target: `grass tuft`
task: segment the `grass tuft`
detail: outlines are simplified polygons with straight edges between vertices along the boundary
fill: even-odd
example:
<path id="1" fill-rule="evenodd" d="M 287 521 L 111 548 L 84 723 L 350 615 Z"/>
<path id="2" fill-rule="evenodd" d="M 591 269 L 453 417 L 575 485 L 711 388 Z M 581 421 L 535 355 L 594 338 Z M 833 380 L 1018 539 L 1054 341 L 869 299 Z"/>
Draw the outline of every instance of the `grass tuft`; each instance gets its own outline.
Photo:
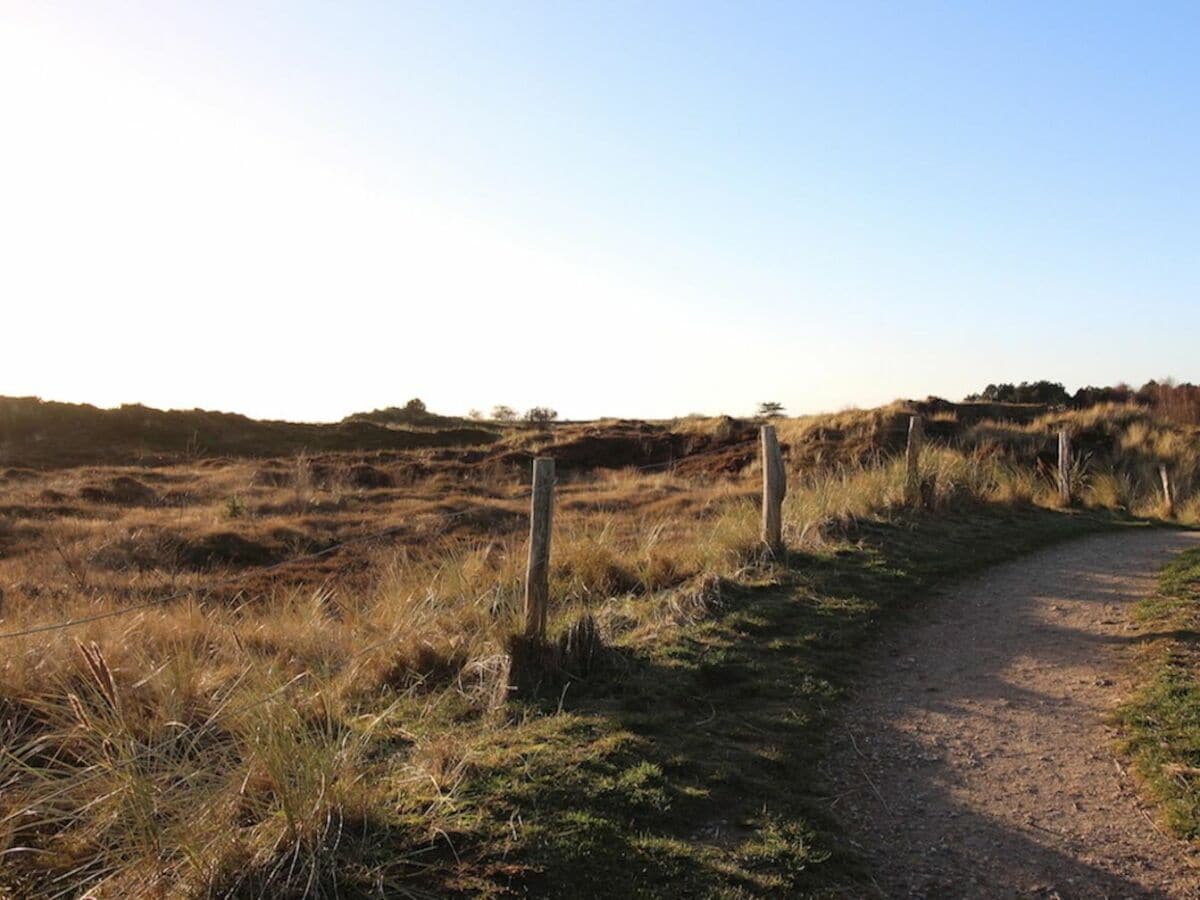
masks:
<path id="1" fill-rule="evenodd" d="M 1156 637 L 1142 650 L 1138 665 L 1143 674 L 1143 685 L 1132 699 L 1118 710 L 1117 719 L 1123 730 L 1123 746 L 1150 794 L 1160 803 L 1164 824 L 1178 835 L 1193 840 L 1200 839 L 1200 550 L 1189 550 L 1172 561 L 1162 572 L 1158 593 L 1141 603 L 1136 613 L 1144 625 L 1155 628 Z"/>

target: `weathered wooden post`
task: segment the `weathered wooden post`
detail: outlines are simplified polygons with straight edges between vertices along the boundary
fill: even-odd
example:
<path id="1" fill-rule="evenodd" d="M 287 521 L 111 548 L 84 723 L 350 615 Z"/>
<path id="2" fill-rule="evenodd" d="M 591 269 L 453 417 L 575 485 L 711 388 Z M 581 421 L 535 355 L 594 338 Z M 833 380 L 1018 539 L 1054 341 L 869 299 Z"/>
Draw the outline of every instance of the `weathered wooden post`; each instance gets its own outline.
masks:
<path id="1" fill-rule="evenodd" d="M 1159 465 L 1159 470 L 1162 486 L 1164 498 L 1164 518 L 1170 518 L 1174 516 L 1174 493 L 1169 471 L 1165 463 Z"/>
<path id="2" fill-rule="evenodd" d="M 778 477 L 777 481 L 778 485 L 780 502 L 784 500 L 788 492 L 786 468 L 780 444 L 776 443 L 775 448 L 775 459 L 778 470 Z"/>
<path id="3" fill-rule="evenodd" d="M 1072 502 L 1071 479 L 1071 439 L 1069 429 L 1065 426 L 1060 429 L 1058 437 L 1058 483 L 1060 500 L 1064 506 L 1070 506 Z"/>
<path id="4" fill-rule="evenodd" d="M 534 460 L 533 468 L 529 551 L 525 587 L 525 637 L 538 643 L 544 639 L 548 615 L 549 599 L 549 564 L 552 526 L 555 465 L 553 458 L 541 457 Z"/>
<path id="5" fill-rule="evenodd" d="M 782 504 L 786 491 L 786 474 L 774 426 L 765 424 L 760 429 L 763 479 L 762 514 L 762 540 L 772 555 L 779 556 L 783 552 L 782 531 Z"/>
<path id="6" fill-rule="evenodd" d="M 911 415 L 909 423 L 906 452 L 906 467 L 905 500 L 908 505 L 917 505 L 921 500 L 920 457 L 923 444 L 923 421 L 921 415 Z"/>

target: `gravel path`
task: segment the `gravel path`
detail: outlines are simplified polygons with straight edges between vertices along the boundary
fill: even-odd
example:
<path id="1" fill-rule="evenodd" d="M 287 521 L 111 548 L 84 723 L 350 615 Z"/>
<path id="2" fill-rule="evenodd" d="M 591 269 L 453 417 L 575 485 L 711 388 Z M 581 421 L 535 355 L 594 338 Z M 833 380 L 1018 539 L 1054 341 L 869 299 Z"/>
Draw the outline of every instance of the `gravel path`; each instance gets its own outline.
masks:
<path id="1" fill-rule="evenodd" d="M 833 739 L 833 810 L 866 856 L 882 897 L 1200 898 L 1200 852 L 1158 830 L 1133 781 L 1112 752 L 1113 730 L 1105 725 L 1106 714 L 1132 690 L 1123 663 L 1125 649 L 1145 635 L 1130 621 L 1133 603 L 1153 589 L 1158 569 L 1175 553 L 1200 543 L 1200 534 L 1149 530 L 1088 537 L 993 569 L 929 601 L 914 622 L 899 629 L 868 668 Z"/>

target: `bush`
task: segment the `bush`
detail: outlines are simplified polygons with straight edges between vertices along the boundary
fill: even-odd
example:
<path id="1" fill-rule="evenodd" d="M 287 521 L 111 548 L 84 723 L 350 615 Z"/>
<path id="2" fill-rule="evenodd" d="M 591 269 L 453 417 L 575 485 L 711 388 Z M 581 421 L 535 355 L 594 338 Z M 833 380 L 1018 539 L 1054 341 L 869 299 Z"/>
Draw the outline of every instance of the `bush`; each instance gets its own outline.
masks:
<path id="1" fill-rule="evenodd" d="M 1040 380 L 1035 382 L 1023 382 L 1015 387 L 1012 383 L 989 384 L 982 393 L 970 395 L 964 399 L 969 402 L 978 401 L 1005 403 L 1040 404 L 1056 406 L 1065 406 L 1071 403 L 1072 399 L 1061 383 Z"/>

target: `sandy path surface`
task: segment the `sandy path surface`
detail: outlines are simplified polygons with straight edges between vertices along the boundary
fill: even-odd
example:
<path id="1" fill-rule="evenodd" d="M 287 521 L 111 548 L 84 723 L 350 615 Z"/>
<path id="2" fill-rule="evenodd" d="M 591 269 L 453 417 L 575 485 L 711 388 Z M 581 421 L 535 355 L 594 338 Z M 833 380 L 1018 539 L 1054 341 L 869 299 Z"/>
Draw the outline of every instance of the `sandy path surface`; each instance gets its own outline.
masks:
<path id="1" fill-rule="evenodd" d="M 1123 663 L 1128 647 L 1145 635 L 1130 622 L 1133 604 L 1153 589 L 1158 569 L 1175 553 L 1200 543 L 1200 535 L 1150 530 L 1088 537 L 990 570 L 934 599 L 892 636 L 867 670 L 832 741 L 833 809 L 866 856 L 882 897 L 1200 898 L 1200 853 L 1158 830 L 1131 777 L 1114 756 L 1106 715 L 1132 690 Z"/>

